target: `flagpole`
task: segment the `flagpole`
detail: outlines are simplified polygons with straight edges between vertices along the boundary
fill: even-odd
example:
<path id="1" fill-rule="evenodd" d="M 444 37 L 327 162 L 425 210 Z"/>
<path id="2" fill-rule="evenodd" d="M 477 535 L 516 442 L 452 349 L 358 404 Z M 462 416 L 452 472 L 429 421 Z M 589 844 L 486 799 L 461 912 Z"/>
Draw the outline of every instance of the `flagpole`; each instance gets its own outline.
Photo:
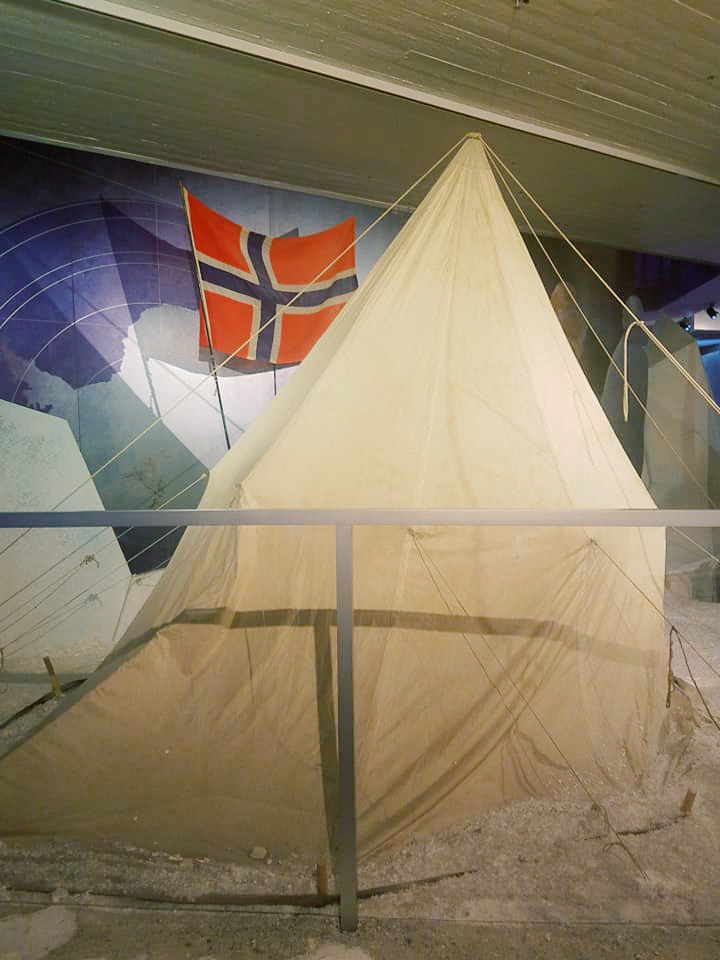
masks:
<path id="1" fill-rule="evenodd" d="M 187 199 L 187 189 L 181 180 L 180 185 L 186 219 L 190 240 L 195 273 L 199 294 L 200 311 L 202 318 L 209 351 L 209 363 L 211 372 L 214 379 L 227 449 L 231 447 L 216 367 L 216 363 L 212 343 L 204 291 L 201 278 L 191 224 L 191 219 Z"/>

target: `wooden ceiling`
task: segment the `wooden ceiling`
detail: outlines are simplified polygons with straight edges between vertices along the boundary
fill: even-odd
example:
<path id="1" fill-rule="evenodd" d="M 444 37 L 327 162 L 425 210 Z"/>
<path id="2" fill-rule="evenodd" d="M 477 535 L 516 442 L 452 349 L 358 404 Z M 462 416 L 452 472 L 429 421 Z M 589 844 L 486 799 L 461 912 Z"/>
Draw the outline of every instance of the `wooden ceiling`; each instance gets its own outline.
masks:
<path id="1" fill-rule="evenodd" d="M 0 129 L 1 133 L 385 203 L 394 199 L 464 133 L 477 129 L 568 233 L 584 240 L 720 263 L 720 63 L 720 11 L 715 0 L 465 0 L 363 1 L 273 0 L 130 0 L 122 5 L 106 0 L 0 0 Z"/>

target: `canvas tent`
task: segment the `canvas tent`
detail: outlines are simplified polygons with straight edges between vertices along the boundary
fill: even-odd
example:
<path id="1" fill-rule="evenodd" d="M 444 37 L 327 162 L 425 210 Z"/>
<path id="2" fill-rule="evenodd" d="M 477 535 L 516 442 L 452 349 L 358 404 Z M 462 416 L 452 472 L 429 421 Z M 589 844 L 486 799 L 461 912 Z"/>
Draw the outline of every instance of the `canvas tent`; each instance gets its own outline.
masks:
<path id="1" fill-rule="evenodd" d="M 485 808 L 532 794 L 550 794 L 574 783 L 568 762 L 592 788 L 636 778 L 652 760 L 663 712 L 666 671 L 661 616 L 665 531 L 632 529 L 406 528 L 357 528 L 354 542 L 356 735 L 359 847 L 366 854 L 413 832 L 460 822 Z M 480 139 L 468 140 L 353 298 L 280 394 L 212 472 L 202 507 L 652 507 L 652 501 L 617 440 L 579 367 L 493 177 Z M 321 858 L 332 844 L 336 782 L 334 679 L 334 539 L 330 528 L 195 528 L 188 530 L 163 577 L 111 659 L 82 698 L 0 762 L 1 832 L 57 834 L 128 841 L 186 852 L 230 855 L 255 844 Z"/>

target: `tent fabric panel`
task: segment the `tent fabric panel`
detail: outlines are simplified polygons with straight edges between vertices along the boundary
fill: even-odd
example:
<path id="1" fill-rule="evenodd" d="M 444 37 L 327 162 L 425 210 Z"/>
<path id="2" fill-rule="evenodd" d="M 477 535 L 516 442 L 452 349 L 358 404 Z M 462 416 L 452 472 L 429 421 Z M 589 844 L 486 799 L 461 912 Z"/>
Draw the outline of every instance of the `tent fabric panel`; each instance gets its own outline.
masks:
<path id="1" fill-rule="evenodd" d="M 486 808 L 527 796 L 571 789 L 575 772 L 596 789 L 633 781 L 653 763 L 662 716 L 664 535 L 662 529 L 360 528 L 355 531 L 356 686 L 359 834 L 362 855 L 419 832 L 457 824 Z M 610 427 L 572 352 L 492 176 L 480 141 L 467 143 L 285 389 L 211 474 L 203 507 L 649 507 L 651 499 Z M 91 832 L 101 825 L 117 836 L 147 837 L 141 812 L 170 849 L 225 842 L 226 829 L 212 806 L 233 816 L 234 843 L 321 857 L 332 847 L 336 789 L 335 708 L 335 560 L 332 528 L 234 528 L 189 529 L 161 581 L 119 645 L 119 670 L 0 764 L 0 797 L 16 830 L 34 830 L 38 822 L 22 800 L 50 757 L 53 786 L 41 808 L 58 830 L 79 829 L 83 809 Z M 65 771 L 52 758 L 64 753 L 74 759 Z M 186 817 L 192 808 L 198 818 L 189 837 Z M 119 783 L 117 797 L 108 787 L 111 773 Z"/>
<path id="2" fill-rule="evenodd" d="M 3 833 L 56 834 L 100 842 L 115 840 L 192 855 L 212 855 L 231 859 L 256 844 L 277 851 L 296 846 L 300 828 L 304 848 L 325 856 L 328 847 L 320 757 L 314 630 L 294 627 L 290 639 L 278 630 L 270 643 L 265 630 L 231 630 L 217 626 L 174 625 L 161 632 L 70 709 L 5 758 L 0 766 L 0 790 L 4 798 L 0 829 Z M 24 786 L 35 784 L 33 804 L 28 804 Z"/>
<path id="3" fill-rule="evenodd" d="M 592 784 L 630 782 L 646 768 L 656 725 L 657 683 L 665 669 L 656 652 L 663 622 L 642 597 L 619 593 L 624 580 L 581 531 L 532 531 L 535 550 L 520 552 L 520 530 L 508 540 L 502 530 L 429 529 L 417 545 L 414 534 L 400 527 L 365 530 L 354 547 L 358 594 L 371 605 L 356 612 L 355 649 L 357 774 L 360 851 L 366 855 L 413 833 L 443 828 L 511 800 L 574 788 L 568 762 Z M 239 606 L 187 611 L 184 621 L 165 626 L 89 695 L 0 765 L 0 791 L 5 799 L 4 831 L 47 832 L 158 843 L 182 853 L 204 850 L 227 856 L 259 843 L 276 852 L 294 850 L 315 858 L 329 855 L 334 831 L 337 785 L 335 727 L 336 672 L 334 610 L 312 606 L 275 610 L 272 590 L 263 594 L 268 606 L 248 612 L 248 600 L 258 585 L 250 574 L 234 597 Z M 328 544 L 299 528 L 257 531 L 244 528 L 234 534 L 263 540 L 260 553 L 281 584 L 298 568 L 310 571 L 315 600 L 322 594 L 314 552 Z M 44 803 L 29 811 L 23 800 L 22 783 L 41 783 Z M 333 593 L 333 568 L 325 563 L 326 595 Z M 620 597 L 618 610 L 609 609 L 608 595 Z M 402 582 L 383 573 L 403 569 Z M 213 810 L 227 810 L 229 819 L 222 823 Z M 439 590 L 428 576 L 428 563 L 436 573 Z M 82 750 L 68 751 L 64 745 L 85 743 Z M 637 629 L 645 641 L 630 642 Z"/>

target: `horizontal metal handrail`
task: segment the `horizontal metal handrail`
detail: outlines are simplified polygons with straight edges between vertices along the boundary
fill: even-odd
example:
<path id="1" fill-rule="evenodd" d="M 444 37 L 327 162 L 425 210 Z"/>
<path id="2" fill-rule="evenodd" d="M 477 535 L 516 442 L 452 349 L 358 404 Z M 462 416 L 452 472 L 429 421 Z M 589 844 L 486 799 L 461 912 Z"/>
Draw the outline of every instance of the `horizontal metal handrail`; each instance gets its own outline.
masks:
<path id="1" fill-rule="evenodd" d="M 329 526 L 535 526 L 558 527 L 720 527 L 720 510 L 692 509 L 611 509 L 605 508 L 529 509 L 372 508 L 288 509 L 281 508 L 243 509 L 202 509 L 75 511 L 30 511 L 0 512 L 0 528 L 115 527 L 131 526 L 142 527 L 244 525 Z"/>

